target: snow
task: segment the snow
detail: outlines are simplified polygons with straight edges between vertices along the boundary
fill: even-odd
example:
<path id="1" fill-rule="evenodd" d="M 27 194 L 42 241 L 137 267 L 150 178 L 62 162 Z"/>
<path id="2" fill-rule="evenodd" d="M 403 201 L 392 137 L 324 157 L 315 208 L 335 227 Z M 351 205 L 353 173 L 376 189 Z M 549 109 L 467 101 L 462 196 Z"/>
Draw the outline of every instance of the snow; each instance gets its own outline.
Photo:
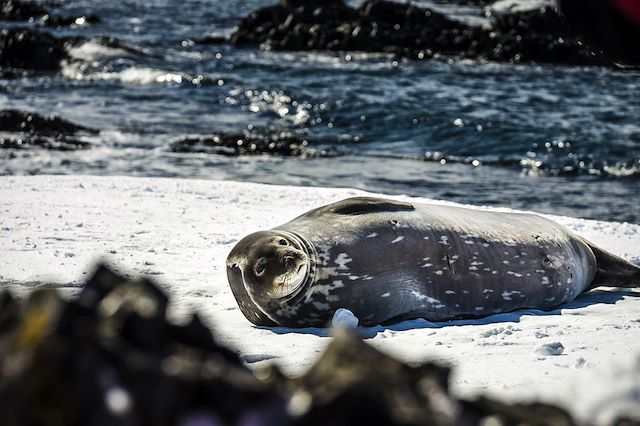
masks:
<path id="1" fill-rule="evenodd" d="M 277 226 L 319 205 L 366 193 L 351 189 L 274 186 L 234 182 L 148 178 L 72 176 L 0 177 L 0 286 L 19 294 L 49 282 L 69 296 L 75 294 L 100 258 L 130 274 L 145 274 L 157 280 L 172 297 L 171 315 L 177 320 L 196 310 L 215 328 L 218 339 L 238 350 L 249 367 L 275 361 L 289 374 L 300 374 L 316 359 L 330 339 L 329 329 L 258 328 L 247 321 L 237 307 L 227 283 L 225 259 L 235 242 L 250 232 Z M 617 404 L 638 406 L 640 378 L 640 290 L 603 288 L 583 295 L 573 302 L 551 312 L 526 310 L 479 319 L 434 323 L 419 319 L 393 325 L 357 329 L 370 344 L 407 362 L 434 361 L 455 366 L 452 382 L 453 391 L 464 397 L 482 393 L 518 401 L 536 398 L 573 407 L 582 413 L 599 404 L 612 404 L 606 398 L 615 398 Z M 613 223 L 547 215 L 607 250 L 636 262 L 640 261 L 640 226 L 628 223 Z M 397 199 L 452 204 L 434 200 L 393 197 Z M 542 356 L 537 349 L 544 347 L 555 354 Z M 553 345 L 561 341 L 562 351 Z M 602 383 L 595 386 L 583 383 Z"/>

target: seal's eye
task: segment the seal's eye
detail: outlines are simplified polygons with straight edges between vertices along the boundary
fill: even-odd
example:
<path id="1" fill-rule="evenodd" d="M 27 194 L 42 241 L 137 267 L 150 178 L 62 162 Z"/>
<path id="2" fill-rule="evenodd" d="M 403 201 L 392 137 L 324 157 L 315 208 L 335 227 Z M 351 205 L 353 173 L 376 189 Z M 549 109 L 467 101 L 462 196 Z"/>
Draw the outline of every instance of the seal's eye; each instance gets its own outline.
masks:
<path id="1" fill-rule="evenodd" d="M 284 239 L 280 239 L 278 242 L 279 244 L 284 246 L 288 245 L 288 242 Z"/>
<path id="2" fill-rule="evenodd" d="M 259 277 L 263 275 L 264 274 L 266 270 L 267 262 L 266 258 L 262 257 L 255 263 L 254 268 L 254 272 L 257 277 Z"/>

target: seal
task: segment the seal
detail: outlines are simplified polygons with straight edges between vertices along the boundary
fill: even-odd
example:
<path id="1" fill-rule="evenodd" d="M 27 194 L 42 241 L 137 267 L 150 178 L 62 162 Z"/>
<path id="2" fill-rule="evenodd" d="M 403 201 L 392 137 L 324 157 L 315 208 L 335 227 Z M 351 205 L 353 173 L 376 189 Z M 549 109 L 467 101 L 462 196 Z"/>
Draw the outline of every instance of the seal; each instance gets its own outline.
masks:
<path id="1" fill-rule="evenodd" d="M 479 317 L 527 308 L 548 310 L 571 301 L 582 293 L 600 285 L 627 287 L 640 286 L 640 267 L 598 248 L 555 222 L 534 214 L 496 212 L 433 204 L 415 204 L 379 198 L 356 197 L 318 208 L 272 230 L 256 232 L 238 242 L 227 257 L 227 275 L 232 292 L 243 314 L 255 325 L 297 327 L 326 326 L 338 308 L 347 308 L 358 317 L 361 325 L 368 326 L 418 318 L 434 321 Z"/>

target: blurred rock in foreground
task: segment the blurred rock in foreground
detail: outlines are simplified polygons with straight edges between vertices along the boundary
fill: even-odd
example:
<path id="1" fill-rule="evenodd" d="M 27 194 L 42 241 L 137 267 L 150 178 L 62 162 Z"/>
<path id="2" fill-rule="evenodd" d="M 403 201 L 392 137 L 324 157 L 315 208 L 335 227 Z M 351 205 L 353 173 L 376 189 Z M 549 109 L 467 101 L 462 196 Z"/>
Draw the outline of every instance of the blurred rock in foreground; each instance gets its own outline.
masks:
<path id="1" fill-rule="evenodd" d="M 16 300 L 7 292 L 0 294 L 0 422 L 3 426 L 34 425 L 101 425 L 178 425 L 182 426 L 265 425 L 575 425 L 568 413 L 557 407 L 541 404 L 522 405 L 504 403 L 483 398 L 473 401 L 461 400 L 450 394 L 448 387 L 449 368 L 428 363 L 418 366 L 409 366 L 381 353 L 361 340 L 353 331 L 338 329 L 333 340 L 315 365 L 303 377 L 287 378 L 274 366 L 254 372 L 248 369 L 234 352 L 217 344 L 211 332 L 195 314 L 187 324 L 178 325 L 166 320 L 168 298 L 155 283 L 146 279 L 126 279 L 101 265 L 75 300 L 63 301 L 54 290 L 36 290 L 25 300 Z M 620 424 L 634 424 L 634 419 L 622 419 Z"/>
<path id="2" fill-rule="evenodd" d="M 76 300 L 64 303 L 54 291 L 37 291 L 25 303 L 19 303 L 7 294 L 2 296 L 0 328 L 3 332 L 0 338 L 0 416 L 2 425 L 210 425 L 237 424 L 243 416 L 258 415 L 266 419 L 283 406 L 282 399 L 254 377 L 233 352 L 218 345 L 209 330 L 195 314 L 187 325 L 174 325 L 166 320 L 167 298 L 156 285 L 147 280 L 129 281 L 100 266 Z"/>

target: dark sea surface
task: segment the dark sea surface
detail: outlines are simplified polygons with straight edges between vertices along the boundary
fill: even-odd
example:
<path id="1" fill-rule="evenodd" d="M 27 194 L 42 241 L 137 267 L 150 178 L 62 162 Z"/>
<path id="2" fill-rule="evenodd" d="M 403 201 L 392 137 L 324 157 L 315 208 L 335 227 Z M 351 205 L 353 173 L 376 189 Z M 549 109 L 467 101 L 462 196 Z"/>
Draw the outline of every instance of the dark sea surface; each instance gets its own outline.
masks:
<path id="1" fill-rule="evenodd" d="M 96 145 L 87 151 L 57 152 L 40 149 L 0 150 L 0 174 L 82 174 L 152 176 L 239 180 L 282 184 L 356 187 L 373 191 L 430 197 L 471 204 L 501 206 L 582 217 L 640 223 L 640 72 L 588 67 L 536 66 L 450 61 L 397 62 L 383 55 L 272 52 L 226 45 L 197 45 L 188 40 L 209 35 L 228 35 L 244 15 L 274 0 L 114 1 L 81 0 L 64 3 L 60 10 L 69 15 L 96 14 L 102 22 L 54 31 L 59 35 L 115 36 L 144 53 L 136 54 L 90 42 L 72 49 L 73 62 L 64 65 L 63 73 L 0 81 L 0 106 L 57 115 L 83 125 L 101 129 L 100 134 L 86 138 Z M 186 136 L 264 128 L 291 131 L 310 141 L 310 153 L 325 151 L 332 155 L 320 158 L 289 158 L 266 156 L 231 157 L 211 154 L 170 152 L 170 143 Z M 480 9 L 448 7 L 444 10 L 469 20 L 482 21 Z"/>

